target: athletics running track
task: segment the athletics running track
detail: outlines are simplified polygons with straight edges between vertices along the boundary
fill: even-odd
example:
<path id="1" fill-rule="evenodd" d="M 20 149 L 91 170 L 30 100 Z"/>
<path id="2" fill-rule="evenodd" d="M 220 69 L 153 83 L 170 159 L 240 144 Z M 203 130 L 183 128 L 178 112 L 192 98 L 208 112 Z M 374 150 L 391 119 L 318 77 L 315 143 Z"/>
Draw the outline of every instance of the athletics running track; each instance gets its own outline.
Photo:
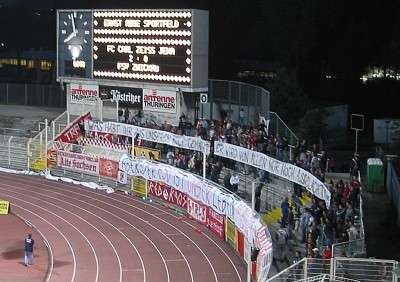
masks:
<path id="1" fill-rule="evenodd" d="M 10 201 L 12 213 L 21 219 L 7 221 L 11 215 L 0 215 L 0 249 L 2 257 L 0 261 L 0 268 L 4 270 L 0 277 L 0 281 L 83 281 L 107 281 L 187 282 L 194 281 L 204 282 L 213 281 L 227 282 L 246 281 L 246 268 L 243 262 L 225 242 L 202 226 L 161 205 L 121 193 L 107 193 L 103 190 L 96 190 L 62 181 L 49 180 L 42 176 L 6 173 L 0 172 L 0 199 Z M 23 241 L 26 235 L 27 230 L 34 231 L 35 247 L 35 261 L 33 266 L 23 267 Z"/>

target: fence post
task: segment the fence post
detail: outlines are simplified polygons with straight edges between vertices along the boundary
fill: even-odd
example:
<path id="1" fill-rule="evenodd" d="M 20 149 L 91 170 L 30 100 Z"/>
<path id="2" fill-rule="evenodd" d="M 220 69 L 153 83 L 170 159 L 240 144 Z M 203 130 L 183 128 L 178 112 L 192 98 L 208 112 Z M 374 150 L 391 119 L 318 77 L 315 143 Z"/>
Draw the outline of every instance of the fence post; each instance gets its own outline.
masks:
<path id="1" fill-rule="evenodd" d="M 11 166 L 11 141 L 13 138 L 13 136 L 11 136 L 8 141 L 8 167 L 10 170 Z"/>
<path id="2" fill-rule="evenodd" d="M 6 103 L 8 106 L 9 102 L 9 83 L 7 83 L 6 86 Z"/>
<path id="3" fill-rule="evenodd" d="M 29 105 L 28 104 L 28 97 L 27 88 L 27 84 L 25 84 L 25 106 Z"/>

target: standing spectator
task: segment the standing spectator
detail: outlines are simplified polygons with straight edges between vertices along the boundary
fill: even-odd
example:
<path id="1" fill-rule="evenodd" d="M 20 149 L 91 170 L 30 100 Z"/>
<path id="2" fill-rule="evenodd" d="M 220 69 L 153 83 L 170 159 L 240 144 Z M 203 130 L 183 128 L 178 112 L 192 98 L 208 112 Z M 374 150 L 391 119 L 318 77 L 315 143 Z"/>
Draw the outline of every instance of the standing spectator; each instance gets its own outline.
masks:
<path id="1" fill-rule="evenodd" d="M 289 206 L 288 197 L 285 197 L 284 201 L 281 204 L 282 217 L 281 224 L 282 227 L 286 227 L 287 223 L 288 216 L 289 210 Z"/>
<path id="2" fill-rule="evenodd" d="M 321 152 L 321 155 L 319 163 L 319 168 L 321 172 L 321 173 L 325 174 L 326 170 L 326 169 L 328 166 L 328 159 L 326 153 L 325 149 L 324 151 L 323 149 Z"/>
<path id="3" fill-rule="evenodd" d="M 300 225 L 302 232 L 302 239 L 301 243 L 304 244 L 306 243 L 307 237 L 307 228 L 309 224 L 311 216 L 310 210 L 307 208 L 305 208 L 303 217 L 302 217 Z"/>
<path id="4" fill-rule="evenodd" d="M 245 113 L 243 108 L 242 107 L 239 113 L 240 127 L 244 128 L 243 127 L 245 120 Z"/>
<path id="5" fill-rule="evenodd" d="M 232 190 L 232 186 L 230 182 L 231 176 L 232 176 L 229 170 L 227 170 L 224 177 L 223 181 L 224 183 L 224 187 L 228 190 L 233 192 Z"/>
<path id="6" fill-rule="evenodd" d="M 357 154 L 355 154 L 351 162 L 350 169 L 350 180 L 354 180 L 354 179 L 358 178 L 359 174 L 359 173 L 361 170 L 361 163 L 359 159 L 359 155 Z"/>
<path id="7" fill-rule="evenodd" d="M 325 269 L 328 265 L 329 266 L 331 258 L 332 258 L 332 250 L 330 245 L 327 245 L 325 250 L 324 253 L 324 263 Z"/>
<path id="8" fill-rule="evenodd" d="M 254 208 L 256 212 L 260 212 L 261 204 L 261 192 L 264 184 L 261 182 L 259 182 L 255 189 L 255 206 Z"/>
<path id="9" fill-rule="evenodd" d="M 288 215 L 287 219 L 288 233 L 290 239 L 294 238 L 293 237 L 293 231 L 295 222 L 294 220 L 294 216 L 293 209 L 290 205 L 288 208 Z"/>
<path id="10" fill-rule="evenodd" d="M 170 148 L 166 156 L 168 161 L 169 166 L 170 165 L 174 165 L 175 155 L 172 148 Z"/>
<path id="11" fill-rule="evenodd" d="M 124 115 L 125 123 L 128 123 L 130 115 L 130 111 L 127 106 L 124 111 Z"/>
<path id="12" fill-rule="evenodd" d="M 238 185 L 240 180 L 237 174 L 238 173 L 235 173 L 231 176 L 230 181 L 230 182 L 232 189 L 233 192 L 236 193 L 238 192 Z"/>
<path id="13" fill-rule="evenodd" d="M 305 161 L 306 159 L 307 149 L 307 145 L 306 140 L 303 139 L 301 143 L 300 142 L 299 150 L 300 156 L 300 160 Z"/>
<path id="14" fill-rule="evenodd" d="M 336 228 L 336 235 L 339 239 L 340 238 L 344 230 L 345 218 L 346 210 L 344 209 L 342 204 L 339 204 L 338 207 L 335 212 Z"/>
<path id="15" fill-rule="evenodd" d="M 288 234 L 284 229 L 280 228 L 276 233 L 275 236 L 277 243 L 277 254 L 276 259 L 281 261 L 283 263 L 286 256 L 285 252 L 287 244 L 288 238 Z"/>
<path id="16" fill-rule="evenodd" d="M 300 280 L 302 277 L 303 263 L 299 263 L 303 258 L 300 250 L 296 250 L 298 251 L 295 251 L 295 259 L 293 260 L 293 264 L 297 264 L 293 267 L 295 278 L 295 279 Z"/>
<path id="17" fill-rule="evenodd" d="M 118 122 L 122 122 L 123 120 L 123 111 L 124 110 L 120 109 L 118 111 Z"/>
<path id="18" fill-rule="evenodd" d="M 32 234 L 28 234 L 28 236 L 25 240 L 25 244 L 24 251 L 25 252 L 24 265 L 27 266 L 28 264 L 31 265 L 33 264 L 33 247 L 35 242 L 33 238 L 32 240 Z"/>

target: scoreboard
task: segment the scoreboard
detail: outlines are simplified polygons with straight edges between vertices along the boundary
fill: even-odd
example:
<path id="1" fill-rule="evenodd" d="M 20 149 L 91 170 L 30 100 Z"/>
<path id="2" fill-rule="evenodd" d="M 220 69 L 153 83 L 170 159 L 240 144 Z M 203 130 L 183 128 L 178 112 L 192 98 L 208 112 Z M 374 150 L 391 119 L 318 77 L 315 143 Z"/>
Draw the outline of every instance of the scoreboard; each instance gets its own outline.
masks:
<path id="1" fill-rule="evenodd" d="M 58 29 L 57 42 L 58 79 L 70 78 L 100 80 L 114 80 L 134 82 L 149 84 L 162 84 L 193 87 L 207 87 L 208 73 L 208 12 L 200 10 L 59 10 L 57 16 Z"/>

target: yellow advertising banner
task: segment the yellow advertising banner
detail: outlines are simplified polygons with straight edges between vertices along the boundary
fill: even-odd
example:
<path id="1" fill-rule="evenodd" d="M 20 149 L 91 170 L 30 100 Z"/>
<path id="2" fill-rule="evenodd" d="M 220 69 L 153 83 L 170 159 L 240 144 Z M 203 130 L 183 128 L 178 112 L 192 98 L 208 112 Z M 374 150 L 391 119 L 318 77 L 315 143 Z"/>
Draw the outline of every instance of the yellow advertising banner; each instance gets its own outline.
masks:
<path id="1" fill-rule="evenodd" d="M 147 180 L 141 177 L 132 177 L 131 186 L 133 194 L 134 193 L 142 197 L 146 197 L 147 195 Z"/>
<path id="2" fill-rule="evenodd" d="M 10 213 L 10 205 L 9 201 L 0 201 L 0 214 L 6 214 Z"/>
<path id="3" fill-rule="evenodd" d="M 161 155 L 161 154 L 160 150 L 152 149 L 143 147 L 135 146 L 134 149 L 135 153 L 135 157 L 141 158 L 139 157 L 145 158 L 151 160 L 159 160 Z M 129 145 L 128 150 L 129 155 L 131 155 L 132 149 L 131 145 L 130 147 Z"/>
<path id="4" fill-rule="evenodd" d="M 235 223 L 231 220 L 228 218 L 227 217 L 226 232 L 226 241 L 230 244 L 236 249 L 237 249 L 237 240 Z"/>

